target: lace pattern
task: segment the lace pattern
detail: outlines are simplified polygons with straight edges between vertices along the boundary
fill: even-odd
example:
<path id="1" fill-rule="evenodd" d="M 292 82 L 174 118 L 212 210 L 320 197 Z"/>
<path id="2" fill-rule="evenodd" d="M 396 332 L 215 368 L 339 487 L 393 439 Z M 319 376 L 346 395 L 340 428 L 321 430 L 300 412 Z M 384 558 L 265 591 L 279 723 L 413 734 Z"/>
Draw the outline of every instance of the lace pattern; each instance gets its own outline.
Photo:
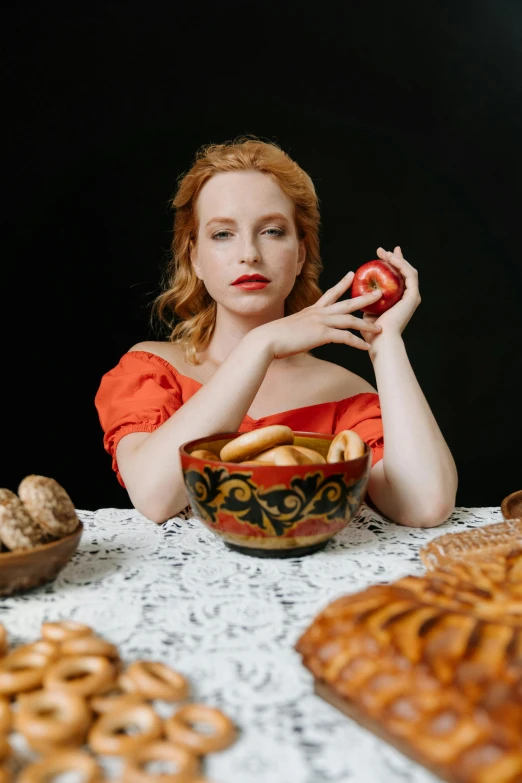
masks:
<path id="1" fill-rule="evenodd" d="M 409 574 L 422 574 L 425 570 L 417 554 L 420 547 L 436 536 L 502 520 L 499 508 L 457 508 L 442 528 L 416 529 L 394 525 L 364 505 L 355 520 L 320 552 L 298 559 L 256 559 L 232 551 L 195 519 L 181 515 L 158 527 L 133 510 L 104 509 L 78 512 L 86 527 L 76 554 L 54 582 L 33 591 L 4 599 L 0 606 L 0 622 L 4 623 L 14 645 L 35 640 L 43 621 L 69 618 L 93 625 L 96 631 L 118 645 L 126 663 L 139 658 L 163 660 L 190 677 L 194 698 L 224 709 L 241 729 L 239 739 L 229 750 L 209 756 L 204 774 L 215 783 L 433 783 L 436 778 L 314 695 L 310 676 L 293 647 L 299 635 L 326 604 L 341 595 Z M 102 759 L 109 776 L 116 778 L 120 769 L 120 760 Z M 17 737 L 17 750 L 22 761 L 31 756 Z M 169 715 L 173 707 L 159 704 L 158 709 Z"/>

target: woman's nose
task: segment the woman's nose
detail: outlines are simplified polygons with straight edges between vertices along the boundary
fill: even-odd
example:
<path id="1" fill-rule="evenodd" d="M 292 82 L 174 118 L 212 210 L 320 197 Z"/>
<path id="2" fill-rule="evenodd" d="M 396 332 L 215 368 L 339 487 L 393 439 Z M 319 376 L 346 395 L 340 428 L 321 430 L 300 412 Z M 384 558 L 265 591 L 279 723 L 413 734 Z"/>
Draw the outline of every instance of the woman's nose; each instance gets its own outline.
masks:
<path id="1" fill-rule="evenodd" d="M 259 251 L 256 244 L 253 240 L 246 240 L 243 245 L 241 253 L 241 259 L 240 259 L 242 263 L 257 263 L 260 259 Z"/>

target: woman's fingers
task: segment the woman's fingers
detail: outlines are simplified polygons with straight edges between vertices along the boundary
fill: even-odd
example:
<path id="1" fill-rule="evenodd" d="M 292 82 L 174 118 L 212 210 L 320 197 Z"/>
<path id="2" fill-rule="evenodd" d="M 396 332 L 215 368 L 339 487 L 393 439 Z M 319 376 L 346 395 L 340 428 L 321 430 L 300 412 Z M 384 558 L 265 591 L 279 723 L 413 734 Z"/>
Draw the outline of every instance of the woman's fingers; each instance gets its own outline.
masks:
<path id="1" fill-rule="evenodd" d="M 349 314 L 338 314 L 326 313 L 324 322 L 328 326 L 339 329 L 352 329 L 363 330 L 377 334 L 381 331 L 381 327 L 373 324 Z"/>
<path id="2" fill-rule="evenodd" d="M 348 331 L 336 329 L 329 329 L 327 335 L 328 339 L 327 342 L 331 343 L 344 344 L 358 349 L 367 351 L 371 346 L 361 338 Z"/>
<path id="3" fill-rule="evenodd" d="M 387 261 L 399 270 L 406 279 L 418 276 L 417 275 L 417 270 L 402 256 L 402 252 L 399 246 L 397 246 L 394 252 L 387 251 L 380 247 L 377 250 L 378 257 L 383 260 Z"/>
<path id="4" fill-rule="evenodd" d="M 350 271 L 335 285 L 326 291 L 319 299 L 314 306 L 326 306 L 335 303 L 348 289 L 351 285 L 354 277 L 354 272 Z"/>
<path id="5" fill-rule="evenodd" d="M 379 289 L 370 293 L 359 296 L 348 300 L 350 304 L 350 313 L 361 309 L 375 302 L 382 297 L 382 291 Z"/>
<path id="6" fill-rule="evenodd" d="M 368 305 L 372 304 L 382 296 L 382 293 L 379 289 L 368 294 L 364 294 L 363 296 L 340 300 L 330 305 L 324 306 L 324 310 L 329 314 L 339 314 L 337 313 L 347 314 L 355 312 Z"/>

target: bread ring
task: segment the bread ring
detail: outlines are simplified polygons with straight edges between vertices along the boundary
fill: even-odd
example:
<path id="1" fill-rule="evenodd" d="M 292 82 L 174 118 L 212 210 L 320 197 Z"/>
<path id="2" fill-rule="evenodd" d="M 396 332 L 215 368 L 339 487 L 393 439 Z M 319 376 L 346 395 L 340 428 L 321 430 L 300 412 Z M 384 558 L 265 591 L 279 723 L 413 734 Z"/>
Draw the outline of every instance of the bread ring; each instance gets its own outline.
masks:
<path id="1" fill-rule="evenodd" d="M 6 630 L 4 626 L 0 623 L 0 658 L 6 655 L 8 651 L 8 635 Z"/>
<path id="2" fill-rule="evenodd" d="M 294 446 L 279 446 L 261 453 L 255 457 L 255 462 L 262 464 L 267 464 L 281 466 L 288 465 L 311 464 L 320 464 L 325 462 L 324 458 L 316 451 L 302 447 Z"/>
<path id="3" fill-rule="evenodd" d="M 144 697 L 140 694 L 127 692 L 117 686 L 117 687 L 109 691 L 93 696 L 90 701 L 91 709 L 96 713 L 103 714 L 115 709 L 119 710 L 140 704 L 144 702 Z"/>
<path id="4" fill-rule="evenodd" d="M 0 763 L 4 762 L 8 758 L 11 756 L 12 750 L 11 746 L 6 736 L 0 734 Z"/>
<path id="5" fill-rule="evenodd" d="M 29 513 L 35 521 L 45 531 L 58 538 L 63 537 L 71 533 L 77 528 L 79 521 L 73 504 L 68 494 L 58 482 L 51 478 L 37 475 L 29 475 L 24 478 L 18 487 L 18 495 Z"/>
<path id="6" fill-rule="evenodd" d="M 324 456 L 319 452 L 313 449 L 307 447 L 294 445 L 293 449 L 294 448 L 300 452 L 310 457 L 312 463 L 321 464 L 325 464 L 326 460 Z"/>
<path id="7" fill-rule="evenodd" d="M 50 690 L 60 690 L 86 697 L 105 691 L 115 679 L 115 668 L 106 657 L 98 656 L 71 656 L 64 657 L 49 665 L 43 680 L 44 687 Z"/>
<path id="8" fill-rule="evenodd" d="M 161 662 L 147 661 L 136 661 L 127 667 L 125 674 L 135 684 L 137 692 L 148 699 L 159 699 L 167 701 L 181 701 L 188 697 L 189 691 L 189 685 L 187 680 L 183 675 Z"/>
<path id="9" fill-rule="evenodd" d="M 45 530 L 34 520 L 20 499 L 13 491 L 1 488 L 0 493 L 0 539 L 10 551 L 32 548 L 44 542 L 48 537 Z"/>
<path id="10" fill-rule="evenodd" d="M 48 657 L 38 652 L 30 650 L 18 653 L 14 651 L 0 660 L 0 694 L 7 695 L 13 695 L 38 688 L 41 684 L 49 663 Z"/>
<path id="11" fill-rule="evenodd" d="M 59 646 L 54 642 L 44 639 L 39 639 L 37 641 L 19 646 L 13 649 L 11 653 L 13 655 L 17 655 L 21 653 L 32 652 L 40 653 L 42 655 L 46 656 L 49 662 L 57 659 L 60 655 Z"/>
<path id="12" fill-rule="evenodd" d="M 293 444 L 294 440 L 294 433 L 290 428 L 284 425 L 271 425 L 259 429 L 244 433 L 233 439 L 222 448 L 220 454 L 220 460 L 228 462 L 237 462 L 246 461 L 252 459 L 255 455 L 279 445 Z"/>
<path id="13" fill-rule="evenodd" d="M 101 768 L 91 756 L 83 750 L 69 749 L 54 752 L 44 758 L 25 767 L 18 777 L 18 783 L 48 783 L 57 777 L 70 772 L 77 772 L 81 777 L 82 783 L 101 783 L 104 779 Z"/>
<path id="14" fill-rule="evenodd" d="M 62 642 L 69 639 L 86 636 L 93 635 L 93 631 L 89 626 L 69 620 L 64 620 L 55 622 L 46 622 L 42 624 L 41 630 L 42 636 L 46 639 L 51 641 Z"/>
<path id="15" fill-rule="evenodd" d="M 9 700 L 3 697 L 0 697 L 0 736 L 4 734 L 8 734 L 11 728 L 12 720 L 12 715 Z"/>
<path id="16" fill-rule="evenodd" d="M 347 461 L 364 456 L 365 450 L 365 443 L 355 431 L 351 430 L 344 430 L 336 435 L 332 441 L 329 448 L 328 454 L 326 459 L 327 463 L 331 463 Z"/>
<path id="17" fill-rule="evenodd" d="M 207 449 L 196 449 L 190 453 L 190 456 L 208 460 L 208 459 L 217 461 L 220 458 L 216 454 Z"/>
<path id="18" fill-rule="evenodd" d="M 64 640 L 60 646 L 60 653 L 65 656 L 99 656 L 107 658 L 112 664 L 119 664 L 120 658 L 118 648 L 113 644 L 97 636 L 83 636 Z"/>
<path id="19" fill-rule="evenodd" d="M 177 747 L 166 741 L 156 741 L 142 747 L 133 755 L 127 758 L 123 770 L 122 777 L 125 783 L 153 783 L 161 778 L 162 783 L 192 783 L 199 771 L 199 760 L 185 748 Z M 144 765 L 159 761 L 174 762 L 177 768 L 175 773 L 164 773 L 159 776 L 149 773 L 144 769 Z"/>
<path id="20" fill-rule="evenodd" d="M 91 728 L 88 735 L 88 743 L 94 752 L 107 755 L 132 755 L 142 746 L 160 737 L 163 730 L 163 725 L 160 718 L 149 704 L 140 704 L 120 710 L 112 710 L 100 716 Z M 131 735 L 123 733 L 128 729 L 137 727 L 138 732 Z"/>
<path id="21" fill-rule="evenodd" d="M 203 755 L 224 749 L 233 743 L 236 737 L 236 730 L 234 724 L 224 713 L 217 709 L 201 704 L 188 704 L 181 708 L 165 721 L 165 729 L 168 739 L 172 742 L 188 749 L 198 755 Z M 193 725 L 202 723 L 208 725 L 212 728 L 212 734 L 203 733 L 195 729 Z"/>
<path id="22" fill-rule="evenodd" d="M 133 694 L 138 693 L 138 689 L 136 684 L 125 672 L 119 675 L 118 679 L 117 684 L 124 692 Z"/>
<path id="23" fill-rule="evenodd" d="M 46 752 L 51 748 L 66 745 L 82 744 L 91 721 L 91 713 L 84 699 L 77 695 L 61 691 L 42 690 L 21 697 L 18 701 L 18 709 L 14 718 L 14 729 L 22 734 L 33 749 Z"/>

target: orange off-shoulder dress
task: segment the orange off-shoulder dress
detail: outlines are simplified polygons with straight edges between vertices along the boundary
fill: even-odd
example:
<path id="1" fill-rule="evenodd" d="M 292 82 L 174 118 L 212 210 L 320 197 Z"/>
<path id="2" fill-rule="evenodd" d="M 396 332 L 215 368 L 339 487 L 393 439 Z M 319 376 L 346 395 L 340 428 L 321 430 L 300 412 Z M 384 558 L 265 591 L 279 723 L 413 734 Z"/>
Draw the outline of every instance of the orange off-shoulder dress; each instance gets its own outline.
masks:
<path id="1" fill-rule="evenodd" d="M 201 388 L 201 383 L 180 373 L 165 359 L 146 351 L 137 351 L 124 354 L 117 366 L 104 375 L 95 398 L 95 403 L 104 435 L 104 447 L 111 456 L 113 468 L 121 485 L 125 486 L 118 469 L 116 457 L 116 448 L 122 437 L 133 432 L 152 432 L 167 420 L 189 399 Z M 294 430 L 332 434 L 348 429 L 355 430 L 372 449 L 372 465 L 382 458 L 384 449 L 382 421 L 378 395 L 374 393 L 361 393 L 341 400 L 321 403 L 285 411 L 256 419 L 245 416 L 238 431 L 245 432 L 274 424 L 284 424 Z"/>

